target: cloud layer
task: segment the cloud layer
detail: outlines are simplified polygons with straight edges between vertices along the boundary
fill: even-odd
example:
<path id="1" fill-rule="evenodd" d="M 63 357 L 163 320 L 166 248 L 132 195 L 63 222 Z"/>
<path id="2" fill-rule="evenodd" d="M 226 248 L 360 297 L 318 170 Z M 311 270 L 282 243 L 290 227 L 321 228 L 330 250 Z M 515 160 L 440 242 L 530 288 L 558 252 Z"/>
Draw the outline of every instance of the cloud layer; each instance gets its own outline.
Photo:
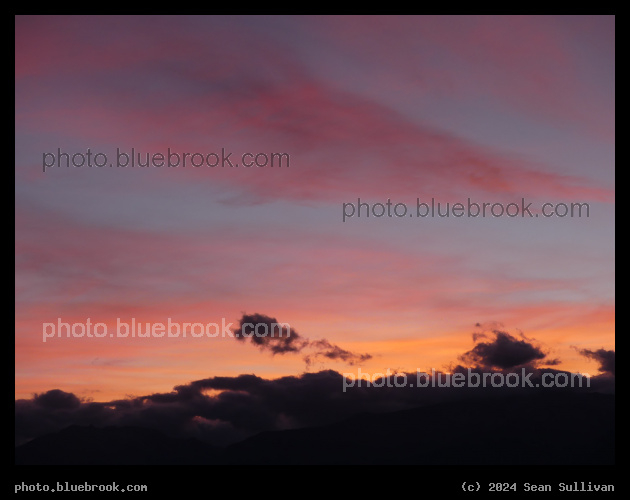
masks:
<path id="1" fill-rule="evenodd" d="M 321 425 L 337 421 L 364 412 L 384 412 L 429 405 L 437 402 L 479 397 L 500 397 L 536 391 L 614 392 L 614 350 L 583 351 L 584 355 L 601 361 L 601 374 L 590 379 L 589 386 L 539 388 L 544 376 L 564 374 L 568 380 L 574 375 L 570 372 L 536 366 L 545 356 L 541 347 L 524 338 L 520 340 L 502 331 L 494 331 L 494 338 L 478 337 L 476 346 L 459 358 L 469 363 L 452 367 L 449 373 L 437 371 L 422 380 L 426 387 L 411 386 L 420 380 L 418 373 L 389 373 L 373 374 L 369 381 L 355 379 L 358 373 L 341 373 L 331 370 L 270 379 L 248 374 L 200 379 L 174 387 L 173 391 L 104 402 L 81 400 L 73 394 L 57 389 L 15 401 L 16 444 L 22 443 L 34 437 L 60 429 L 72 424 L 101 426 L 128 425 L 154 428 L 178 437 L 196 437 L 215 445 L 226 445 L 262 431 Z M 522 383 L 517 386 L 444 387 L 445 380 L 457 373 L 464 375 L 489 373 L 504 375 L 508 373 L 528 374 L 532 386 Z M 314 341 L 317 356 L 345 356 L 343 350 L 324 341 Z M 274 322 L 272 317 L 256 314 L 242 316 L 242 322 L 265 321 Z M 276 354 L 296 352 L 287 343 Z M 409 384 L 401 387 L 397 386 L 403 375 Z M 268 344 L 261 344 L 266 349 L 273 351 Z"/>

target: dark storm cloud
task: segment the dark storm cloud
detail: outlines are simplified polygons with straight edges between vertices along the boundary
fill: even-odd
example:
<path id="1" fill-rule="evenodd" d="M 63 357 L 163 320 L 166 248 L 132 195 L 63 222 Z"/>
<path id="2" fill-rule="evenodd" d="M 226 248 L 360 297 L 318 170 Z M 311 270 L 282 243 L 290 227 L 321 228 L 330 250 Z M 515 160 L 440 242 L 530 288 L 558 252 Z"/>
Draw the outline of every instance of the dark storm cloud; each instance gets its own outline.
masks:
<path id="1" fill-rule="evenodd" d="M 239 321 L 238 328 L 234 330 L 235 339 L 246 342 L 248 338 L 251 343 L 259 347 L 263 350 L 268 350 L 274 354 L 295 353 L 299 352 L 308 345 L 308 341 L 300 336 L 296 331 L 286 324 L 281 323 L 275 318 L 261 314 L 255 313 L 253 314 L 244 314 Z"/>
<path id="2" fill-rule="evenodd" d="M 610 374 L 614 376 L 615 374 L 615 350 L 606 350 L 602 348 L 594 351 L 587 349 L 577 349 L 580 354 L 589 358 L 597 361 L 600 365 L 599 369 L 601 372 Z"/>
<path id="3" fill-rule="evenodd" d="M 359 364 L 372 358 L 371 354 L 360 354 L 349 351 L 329 342 L 325 339 L 310 340 L 302 336 L 286 323 L 280 323 L 276 318 L 257 313 L 252 314 L 243 314 L 239 322 L 238 327 L 233 330 L 236 339 L 245 342 L 249 339 L 251 343 L 263 350 L 269 351 L 273 354 L 303 353 L 305 362 L 308 368 L 317 360 L 342 361 L 350 365 Z"/>
<path id="4" fill-rule="evenodd" d="M 316 348 L 315 352 L 304 357 L 307 366 L 311 366 L 317 359 L 341 360 L 351 365 L 356 365 L 373 358 L 371 354 L 357 354 L 347 350 L 343 349 L 336 345 L 332 344 L 325 339 L 321 339 L 316 341 L 311 342 L 310 346 Z"/>
<path id="5" fill-rule="evenodd" d="M 546 354 L 541 348 L 526 340 L 520 340 L 506 332 L 498 330 L 493 330 L 494 338 L 492 341 L 482 342 L 477 343 L 472 350 L 465 353 L 458 358 L 462 361 L 472 364 L 500 369 L 506 369 L 529 364 L 544 359 Z M 472 335 L 475 342 L 486 336 L 478 333 Z"/>
<path id="6" fill-rule="evenodd" d="M 34 404 L 42 408 L 54 410 L 63 409 L 70 409 L 77 408 L 81 403 L 80 399 L 73 394 L 56 389 L 40 394 L 35 394 L 33 400 Z"/>
<path id="7" fill-rule="evenodd" d="M 560 359 L 559 358 L 556 358 L 552 359 L 548 359 L 541 362 L 541 364 L 548 366 L 556 366 L 561 364 L 562 363 Z"/>

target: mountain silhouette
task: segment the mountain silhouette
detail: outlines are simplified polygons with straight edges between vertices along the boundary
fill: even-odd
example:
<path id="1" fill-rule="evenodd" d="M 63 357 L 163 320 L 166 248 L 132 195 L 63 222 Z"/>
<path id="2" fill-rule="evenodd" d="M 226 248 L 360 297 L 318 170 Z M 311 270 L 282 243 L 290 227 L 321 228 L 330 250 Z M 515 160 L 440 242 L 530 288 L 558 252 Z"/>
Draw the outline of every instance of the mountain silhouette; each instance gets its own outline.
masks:
<path id="1" fill-rule="evenodd" d="M 224 448 L 218 448 L 193 439 L 177 439 L 153 430 L 129 427 L 111 427 L 103 428 L 72 426 L 59 432 L 37 438 L 15 449 L 16 464 L 341 464 L 520 465 L 583 465 L 614 464 L 614 444 L 615 408 L 614 395 L 566 393 L 550 391 L 545 393 L 487 399 L 462 400 L 389 413 L 357 415 L 350 419 L 323 426 L 261 433 Z"/>
<path id="2" fill-rule="evenodd" d="M 156 430 L 139 427 L 107 427 L 101 428 L 73 425 L 58 432 L 39 437 L 15 449 L 15 463 L 37 465 L 107 465 L 118 464 L 122 465 L 197 464 L 216 463 L 218 449 L 195 439 L 179 439 L 170 437 Z"/>

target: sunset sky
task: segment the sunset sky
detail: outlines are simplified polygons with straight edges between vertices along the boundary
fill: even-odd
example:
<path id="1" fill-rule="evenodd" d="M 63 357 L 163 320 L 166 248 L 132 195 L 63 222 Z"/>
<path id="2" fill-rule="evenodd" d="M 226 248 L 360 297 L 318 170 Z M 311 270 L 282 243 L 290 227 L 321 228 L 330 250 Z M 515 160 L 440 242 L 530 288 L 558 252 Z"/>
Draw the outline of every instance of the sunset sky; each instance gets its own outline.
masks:
<path id="1" fill-rule="evenodd" d="M 303 353 L 273 353 L 231 338 L 42 338 L 43 323 L 99 321 L 115 333 L 117 321 L 199 323 L 239 322 L 241 315 L 259 313 L 289 324 L 303 339 L 324 339 L 344 350 L 373 356 L 360 364 L 361 371 L 446 369 L 474 346 L 472 332 L 497 329 L 530 339 L 566 370 L 598 374 L 598 362 L 580 354 L 579 349 L 614 349 L 615 17 L 482 17 L 26 17 L 16 17 L 15 90 L 15 222 L 16 226 L 15 399 L 58 388 L 94 402 L 171 391 L 174 386 L 209 377 L 249 374 L 270 378 L 323 370 L 356 373 L 360 366 L 322 356 L 307 366 Z M 237 163 L 243 153 L 288 153 L 289 168 L 108 168 L 42 168 L 44 153 L 102 152 L 111 160 L 117 151 L 215 153 L 225 149 Z M 536 214 L 543 203 L 589 203 L 589 217 L 342 218 L 343 203 L 404 203 L 415 213 L 417 199 L 431 201 L 529 203 Z"/>

